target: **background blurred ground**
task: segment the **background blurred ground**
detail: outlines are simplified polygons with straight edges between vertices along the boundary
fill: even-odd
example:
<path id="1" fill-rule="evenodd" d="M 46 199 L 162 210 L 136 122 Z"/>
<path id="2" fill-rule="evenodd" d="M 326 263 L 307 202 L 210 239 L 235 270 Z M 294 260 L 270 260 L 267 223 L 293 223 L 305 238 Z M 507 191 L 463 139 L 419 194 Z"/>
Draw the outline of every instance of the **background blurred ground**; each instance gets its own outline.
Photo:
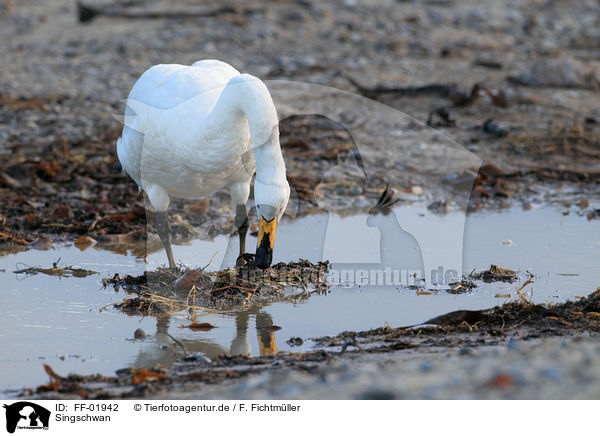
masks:
<path id="1" fill-rule="evenodd" d="M 41 237 L 57 239 L 87 235 L 119 244 L 145 238 L 145 218 L 136 185 L 120 172 L 114 146 L 122 125 L 115 117 L 135 80 L 150 66 L 159 63 L 189 64 L 204 58 L 216 58 L 263 79 L 287 79 L 331 86 L 372 98 L 442 130 L 484 161 L 471 198 L 472 208 L 514 200 L 526 207 L 536 202 L 576 202 L 594 219 L 600 178 L 600 63 L 600 8 L 595 0 L 467 1 L 440 0 L 336 1 L 301 0 L 225 2 L 124 0 L 117 2 L 87 0 L 85 4 L 112 15 L 100 15 L 86 23 L 79 22 L 77 3 L 69 0 L 17 0 L 13 11 L 0 18 L 0 240 L 21 246 Z M 597 397 L 597 344 L 592 340 L 580 344 L 553 338 L 520 346 L 511 343 L 474 352 L 455 350 L 428 356 L 389 354 L 390 360 L 365 358 L 350 365 L 345 358 L 312 375 L 302 370 L 265 373 L 249 381 L 205 391 L 207 396 L 286 397 L 424 398 L 487 397 L 549 398 L 555 395 Z M 388 181 L 409 201 L 443 202 L 450 199 L 452 181 L 473 178 L 477 169 L 453 156 L 437 161 L 429 140 L 422 142 L 423 125 L 405 122 L 396 143 L 375 131 L 379 121 L 342 105 L 339 114 L 349 113 L 346 127 L 362 133 L 367 143 L 360 153 L 374 175 L 341 190 L 370 204 Z M 314 189 L 340 152 L 352 151 L 352 140 L 345 129 L 316 117 L 287 120 L 280 132 L 290 180 L 307 213 L 315 210 Z M 200 225 L 207 237 L 228 229 L 229 198 L 220 192 L 205 202 L 175 202 L 174 239 L 190 237 L 188 224 Z M 215 10 L 210 17 L 185 16 Z"/>
<path id="2" fill-rule="evenodd" d="M 473 208 L 488 199 L 518 198 L 523 201 L 571 200 L 565 192 L 585 190 L 585 199 L 596 195 L 594 185 L 600 178 L 600 109 L 597 104 L 600 81 L 600 13 L 596 1 L 372 1 L 368 2 L 292 0 L 233 3 L 188 1 L 85 1 L 85 5 L 106 13 L 80 24 L 76 2 L 57 0 L 21 0 L 10 14 L 0 16 L 0 149 L 4 155 L 0 185 L 5 199 L 0 206 L 6 230 L 25 238 L 27 233 L 78 236 L 84 234 L 124 233 L 126 228 L 91 229 L 93 222 L 108 215 L 133 213 L 128 229 L 142 221 L 132 205 L 142 200 L 132 182 L 120 175 L 114 146 L 122 125 L 111 115 L 123 113 L 122 101 L 137 78 L 151 65 L 162 63 L 190 64 L 201 58 L 217 58 L 264 79 L 289 79 L 331 86 L 373 98 L 442 130 L 492 166 L 485 167 L 471 201 Z M 379 121 L 364 113 L 362 119 L 348 118 L 346 128 L 364 132 L 368 143 L 361 151 L 374 176 L 351 194 L 364 196 L 363 206 L 375 200 L 385 182 L 399 189 L 407 200 L 433 201 L 449 194 L 436 192 L 431 187 L 444 185 L 449 174 L 459 180 L 470 165 L 452 161 L 452 156 L 436 158 L 428 139 L 416 141 L 423 128 L 408 123 L 394 141 L 376 131 Z M 325 158 L 335 162 L 336 150 L 350 150 L 350 136 L 336 128 L 300 118 L 282 125 L 282 142 L 291 181 L 300 198 L 315 206 L 313 190 L 323 175 Z M 225 230 L 221 218 L 229 207 L 227 195 L 216 194 L 209 203 L 179 204 L 183 224 L 204 225 L 208 236 Z M 549 192 L 535 187 L 540 181 L 555 188 Z M 57 204 L 69 206 L 70 210 L 55 211 Z M 374 127 L 359 127 L 367 119 Z M 339 108 L 342 116 L 353 108 Z M 575 190 L 562 185 L 576 182 Z M 213 11 L 208 17 L 192 16 Z M 182 226 L 175 232 L 187 236 Z"/>

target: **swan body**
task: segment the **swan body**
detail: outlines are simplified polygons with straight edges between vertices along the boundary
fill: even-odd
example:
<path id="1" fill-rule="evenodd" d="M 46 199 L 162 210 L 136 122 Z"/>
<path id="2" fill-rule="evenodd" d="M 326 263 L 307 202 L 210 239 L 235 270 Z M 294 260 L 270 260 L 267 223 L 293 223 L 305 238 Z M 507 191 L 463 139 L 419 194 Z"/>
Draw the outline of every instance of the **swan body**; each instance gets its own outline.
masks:
<path id="1" fill-rule="evenodd" d="M 134 85 L 128 97 L 122 137 L 117 141 L 117 153 L 123 168 L 146 194 L 155 211 L 166 214 L 170 196 L 182 198 L 196 198 L 209 195 L 225 187 L 229 188 L 236 213 L 245 217 L 236 217 L 236 222 L 246 218 L 245 205 L 248 199 L 251 179 L 256 169 L 255 200 L 259 214 L 259 247 L 263 244 L 263 249 L 257 251 L 257 265 L 271 262 L 276 225 L 286 207 L 290 192 L 279 142 L 278 120 L 276 110 L 268 90 L 262 81 L 248 74 L 242 74 L 226 63 L 215 60 L 202 60 L 190 66 L 176 65 L 156 65 L 147 70 Z M 171 264 L 167 240 L 161 235 Z M 266 233 L 267 241 L 262 240 Z"/>

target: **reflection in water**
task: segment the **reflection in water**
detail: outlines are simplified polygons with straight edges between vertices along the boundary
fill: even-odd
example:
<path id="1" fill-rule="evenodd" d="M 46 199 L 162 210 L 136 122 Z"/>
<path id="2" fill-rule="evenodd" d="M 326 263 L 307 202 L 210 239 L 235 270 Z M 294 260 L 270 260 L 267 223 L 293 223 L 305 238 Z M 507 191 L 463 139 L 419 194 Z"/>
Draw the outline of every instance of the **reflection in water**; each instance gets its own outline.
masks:
<path id="1" fill-rule="evenodd" d="M 201 353 L 210 358 L 214 358 L 220 355 L 252 355 L 252 347 L 248 338 L 248 330 L 251 318 L 255 318 L 255 324 L 258 340 L 259 355 L 271 355 L 277 353 L 277 346 L 274 333 L 275 329 L 272 316 L 262 309 L 261 305 L 252 305 L 248 308 L 230 313 L 235 319 L 235 335 L 228 350 L 224 345 L 202 338 L 202 334 L 198 332 L 198 338 L 190 339 L 189 337 L 175 340 L 176 332 L 170 332 L 172 318 L 166 314 L 156 316 L 156 333 L 151 347 L 141 347 L 131 366 L 137 368 L 151 368 L 158 364 L 167 365 L 177 360 L 181 354 L 177 350 L 182 344 L 186 353 L 191 354 Z"/>
<path id="2" fill-rule="evenodd" d="M 423 258 L 420 245 L 415 237 L 411 234 L 403 229 L 398 221 L 397 217 L 392 211 L 391 206 L 397 202 L 392 193 L 386 188 L 377 205 L 370 210 L 367 219 L 367 226 L 378 228 L 380 235 L 380 264 L 375 266 L 381 269 L 387 268 L 400 271 L 410 271 L 422 278 L 425 277 Z"/>
<path id="3" fill-rule="evenodd" d="M 247 338 L 247 334 L 250 317 L 250 315 L 254 315 L 255 319 L 255 324 L 259 345 L 259 355 L 266 355 L 275 354 L 277 351 L 277 346 L 275 340 L 273 328 L 274 324 L 271 315 L 264 311 L 257 305 L 253 305 L 249 309 L 235 313 L 236 335 L 231 344 L 230 353 L 234 355 L 241 354 L 251 354 L 251 347 Z"/>

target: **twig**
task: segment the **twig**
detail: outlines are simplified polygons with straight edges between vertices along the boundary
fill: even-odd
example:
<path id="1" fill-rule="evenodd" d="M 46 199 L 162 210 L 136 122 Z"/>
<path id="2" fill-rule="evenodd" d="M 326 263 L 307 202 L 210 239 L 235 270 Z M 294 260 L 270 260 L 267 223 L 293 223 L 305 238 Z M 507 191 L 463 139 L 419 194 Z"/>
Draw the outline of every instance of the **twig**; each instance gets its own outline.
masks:
<path id="1" fill-rule="evenodd" d="M 529 271 L 526 272 L 530 275 L 530 276 L 527 281 L 522 284 L 516 291 L 517 293 L 523 301 L 525 303 L 531 303 L 530 301 L 528 302 L 525 297 L 523 293 L 521 292 L 523 288 L 530 284 L 535 282 L 531 279 L 533 279 L 534 275 Z"/>
<path id="2" fill-rule="evenodd" d="M 510 330 L 515 328 L 519 326 L 525 322 L 527 320 L 525 319 L 524 319 L 510 327 L 507 328 L 507 330 Z"/>
<path id="3" fill-rule="evenodd" d="M 168 337 L 171 339 L 178 345 L 182 348 L 185 357 L 189 353 L 184 344 L 171 335 L 172 334 L 167 333 Z"/>
<path id="4" fill-rule="evenodd" d="M 211 264 L 214 258 L 218 252 L 215 252 L 209 261 L 208 264 L 207 264 L 202 268 L 199 270 L 202 272 Z"/>

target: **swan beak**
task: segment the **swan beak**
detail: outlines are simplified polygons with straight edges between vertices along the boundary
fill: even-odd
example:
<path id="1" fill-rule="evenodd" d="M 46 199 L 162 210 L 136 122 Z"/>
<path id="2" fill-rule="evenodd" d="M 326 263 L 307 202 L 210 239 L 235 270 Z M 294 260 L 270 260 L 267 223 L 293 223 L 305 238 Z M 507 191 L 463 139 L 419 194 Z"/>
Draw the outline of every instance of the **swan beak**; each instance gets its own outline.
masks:
<path id="1" fill-rule="evenodd" d="M 258 243 L 256 252 L 255 261 L 256 266 L 261 269 L 266 269 L 271 265 L 276 232 L 278 221 L 277 216 L 270 221 L 267 221 L 260 215 L 259 226 Z"/>

